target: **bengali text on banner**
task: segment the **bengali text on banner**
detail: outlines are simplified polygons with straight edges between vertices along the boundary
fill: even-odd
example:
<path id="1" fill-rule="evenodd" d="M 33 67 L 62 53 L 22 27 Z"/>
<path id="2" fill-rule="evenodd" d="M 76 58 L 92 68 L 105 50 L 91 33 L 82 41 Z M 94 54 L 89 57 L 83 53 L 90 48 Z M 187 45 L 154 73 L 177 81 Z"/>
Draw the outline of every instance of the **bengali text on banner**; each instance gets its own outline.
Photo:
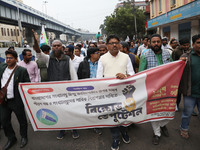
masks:
<path id="1" fill-rule="evenodd" d="M 165 119 L 173 119 L 175 114 L 176 102 L 176 98 L 179 84 L 185 65 L 185 61 L 178 61 L 167 64 L 141 72 L 123 80 L 112 78 L 92 79 L 73 81 L 48 82 L 42 83 L 21 83 L 19 86 L 20 93 L 27 112 L 33 127 L 35 131 L 63 130 L 106 127 L 113 127 L 119 125 L 129 126 L 132 123 L 144 123 L 149 121 L 153 121 Z"/>

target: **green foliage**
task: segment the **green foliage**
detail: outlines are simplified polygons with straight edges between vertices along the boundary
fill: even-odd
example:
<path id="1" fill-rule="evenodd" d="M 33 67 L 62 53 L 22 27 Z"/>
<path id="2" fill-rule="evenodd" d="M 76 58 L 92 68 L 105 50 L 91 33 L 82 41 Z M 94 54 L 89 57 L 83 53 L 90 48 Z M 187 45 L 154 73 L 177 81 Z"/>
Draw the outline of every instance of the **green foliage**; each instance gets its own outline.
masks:
<path id="1" fill-rule="evenodd" d="M 126 1 L 128 2 L 124 2 L 124 6 L 116 9 L 114 11 L 111 15 L 106 17 L 103 24 L 100 26 L 100 30 L 101 28 L 103 32 L 105 34 L 115 34 L 124 39 L 128 36 L 131 37 L 136 34 L 135 32 L 134 12 L 132 7 L 130 1 Z M 144 34 L 145 32 L 145 18 L 144 11 L 141 10 L 136 7 L 134 10 L 136 11 L 136 15 L 137 29 L 138 33 L 137 34 Z"/>

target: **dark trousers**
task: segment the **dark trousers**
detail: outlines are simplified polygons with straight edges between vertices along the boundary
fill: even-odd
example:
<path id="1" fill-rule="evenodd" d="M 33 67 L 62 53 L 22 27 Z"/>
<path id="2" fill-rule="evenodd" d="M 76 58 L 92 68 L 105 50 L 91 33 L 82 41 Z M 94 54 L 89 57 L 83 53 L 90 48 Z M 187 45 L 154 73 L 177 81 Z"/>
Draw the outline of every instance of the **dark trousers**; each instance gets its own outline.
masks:
<path id="1" fill-rule="evenodd" d="M 120 126 L 119 127 L 115 127 L 111 128 L 110 129 L 112 135 L 112 139 L 115 140 L 120 140 L 120 134 L 124 134 L 126 131 L 126 127 Z"/>
<path id="2" fill-rule="evenodd" d="M 178 90 L 177 99 L 176 104 L 177 102 L 177 108 L 179 108 L 179 105 L 181 101 L 181 95 L 180 90 Z"/>
<path id="3" fill-rule="evenodd" d="M 2 126 L 1 119 L 1 106 L 0 109 L 0 131 L 1 129 L 1 124 Z"/>
<path id="4" fill-rule="evenodd" d="M 6 137 L 10 140 L 13 140 L 11 139 L 16 138 L 15 133 L 12 126 L 11 121 L 11 116 L 12 112 L 14 112 L 20 125 L 20 133 L 21 137 L 26 138 L 27 138 L 27 130 L 28 124 L 27 126 L 27 121 L 23 104 L 22 102 L 17 102 L 14 98 L 13 100 L 9 100 L 6 105 L 1 105 L 1 118 L 2 124 L 4 131 Z"/>

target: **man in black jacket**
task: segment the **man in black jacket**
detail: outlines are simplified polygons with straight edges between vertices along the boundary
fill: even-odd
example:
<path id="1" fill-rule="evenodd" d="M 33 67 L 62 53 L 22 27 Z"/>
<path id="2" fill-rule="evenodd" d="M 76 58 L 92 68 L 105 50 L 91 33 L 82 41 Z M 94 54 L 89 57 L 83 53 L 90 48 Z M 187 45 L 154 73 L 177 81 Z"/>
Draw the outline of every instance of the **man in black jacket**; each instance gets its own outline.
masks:
<path id="1" fill-rule="evenodd" d="M 78 79 L 95 78 L 96 78 L 97 71 L 98 65 L 98 61 L 100 57 L 100 52 L 98 48 L 96 47 L 92 47 L 87 50 L 87 57 L 85 57 L 83 61 L 79 64 L 79 67 L 77 72 L 78 76 Z M 94 132 L 95 132 L 100 135 L 102 134 L 102 131 L 100 129 L 94 128 Z"/>
<path id="2" fill-rule="evenodd" d="M 20 129 L 21 141 L 20 148 L 23 148 L 27 143 L 27 121 L 24 109 L 24 107 L 18 88 L 18 84 L 22 82 L 30 82 L 29 76 L 27 71 L 25 68 L 18 66 L 8 85 L 7 90 L 7 103 L 3 105 L 0 106 L 1 108 L 2 125 L 4 130 L 5 135 L 8 139 L 8 140 L 7 144 L 3 147 L 3 150 L 7 150 L 15 144 L 17 140 L 11 122 L 11 116 L 12 112 L 14 112 L 20 125 Z M 1 64 L 0 68 L 0 78 L 1 88 L 4 87 L 10 76 L 10 75 L 14 69 L 17 65 L 17 59 L 18 55 L 17 55 L 16 51 L 7 50 L 5 53 L 6 57 L 6 62 L 5 64 Z"/>
<path id="3" fill-rule="evenodd" d="M 197 106 L 198 111 L 200 112 L 200 67 L 199 68 L 200 60 L 200 34 L 196 35 L 195 34 L 192 38 L 193 45 L 191 46 L 193 47 L 192 51 L 190 51 L 182 55 L 180 59 L 183 60 L 187 61 L 182 77 L 180 85 L 180 90 L 182 94 L 183 92 L 183 100 L 184 108 L 182 114 L 182 119 L 180 127 L 180 133 L 183 138 L 188 139 L 189 137 L 189 125 L 192 113 L 195 106 Z"/>
<path id="4" fill-rule="evenodd" d="M 87 56 L 80 64 L 77 72 L 78 76 L 78 79 L 92 78 L 96 78 L 96 74 L 98 65 L 98 61 L 100 57 L 100 53 L 98 48 L 94 47 L 94 48 L 92 47 L 87 50 Z"/>

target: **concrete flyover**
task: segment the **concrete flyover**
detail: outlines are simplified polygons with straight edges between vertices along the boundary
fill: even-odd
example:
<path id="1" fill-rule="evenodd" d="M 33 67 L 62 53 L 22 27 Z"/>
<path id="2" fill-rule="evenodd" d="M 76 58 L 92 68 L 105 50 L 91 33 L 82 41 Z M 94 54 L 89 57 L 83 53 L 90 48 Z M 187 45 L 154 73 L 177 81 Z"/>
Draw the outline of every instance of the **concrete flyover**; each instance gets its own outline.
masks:
<path id="1" fill-rule="evenodd" d="M 32 41 L 31 34 L 31 30 L 32 28 L 36 30 L 41 30 L 41 24 L 45 24 L 45 30 L 50 32 L 54 32 L 56 35 L 65 34 L 68 36 L 74 36 L 77 38 L 82 38 L 82 40 L 86 40 L 83 38 L 86 37 L 86 38 L 95 36 L 95 34 L 93 33 L 82 32 L 75 29 L 66 24 L 62 23 L 62 22 L 57 20 L 52 17 L 45 14 L 29 6 L 19 2 L 15 0 L 0 0 L 0 23 L 1 23 L 18 26 L 18 23 L 21 22 L 22 27 L 24 27 L 27 29 L 28 33 L 27 35 L 31 35 L 27 39 L 27 41 L 31 43 Z"/>

